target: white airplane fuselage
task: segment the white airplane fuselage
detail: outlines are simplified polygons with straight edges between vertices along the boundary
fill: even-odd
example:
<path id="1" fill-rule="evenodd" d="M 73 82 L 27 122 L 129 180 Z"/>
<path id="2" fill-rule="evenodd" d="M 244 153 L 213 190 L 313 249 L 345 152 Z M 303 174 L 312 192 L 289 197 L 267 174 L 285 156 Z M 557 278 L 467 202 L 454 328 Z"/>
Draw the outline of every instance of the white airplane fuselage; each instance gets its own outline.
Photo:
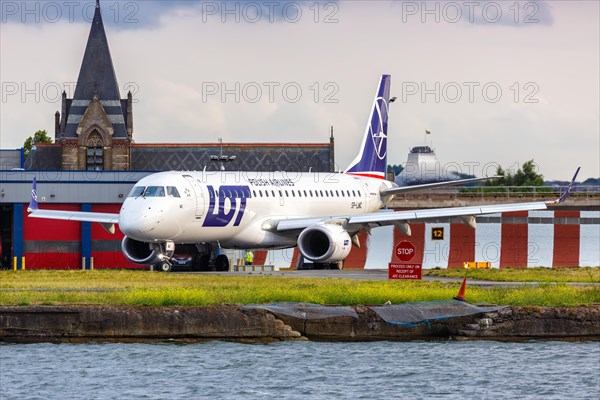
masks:
<path id="1" fill-rule="evenodd" d="M 390 188 L 393 184 L 387 181 L 338 173 L 297 173 L 275 172 L 206 171 L 202 172 L 164 172 L 151 175 L 140 180 L 122 205 L 118 225 L 125 235 L 138 241 L 149 242 L 200 243 L 204 242 L 217 243 L 226 248 L 271 248 L 296 246 L 297 241 L 295 236 L 288 237 L 270 232 L 270 221 L 291 218 L 365 214 L 377 211 L 384 206 L 380 193 L 381 187 Z"/>

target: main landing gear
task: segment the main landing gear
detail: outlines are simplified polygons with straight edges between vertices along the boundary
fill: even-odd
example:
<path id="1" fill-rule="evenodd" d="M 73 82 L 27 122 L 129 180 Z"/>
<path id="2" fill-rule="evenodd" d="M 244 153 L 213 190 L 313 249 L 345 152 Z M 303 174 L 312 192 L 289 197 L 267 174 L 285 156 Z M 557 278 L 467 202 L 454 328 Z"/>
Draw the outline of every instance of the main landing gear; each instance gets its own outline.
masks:
<path id="1" fill-rule="evenodd" d="M 175 253 L 170 258 L 166 258 L 153 265 L 155 271 L 166 272 L 172 271 L 174 267 L 179 268 L 181 267 L 186 270 L 191 270 L 195 272 L 203 272 L 214 271 L 223 272 L 228 271 L 230 267 L 229 262 L 229 258 L 224 254 L 220 254 L 220 249 L 205 243 L 195 245 L 177 245 Z"/>

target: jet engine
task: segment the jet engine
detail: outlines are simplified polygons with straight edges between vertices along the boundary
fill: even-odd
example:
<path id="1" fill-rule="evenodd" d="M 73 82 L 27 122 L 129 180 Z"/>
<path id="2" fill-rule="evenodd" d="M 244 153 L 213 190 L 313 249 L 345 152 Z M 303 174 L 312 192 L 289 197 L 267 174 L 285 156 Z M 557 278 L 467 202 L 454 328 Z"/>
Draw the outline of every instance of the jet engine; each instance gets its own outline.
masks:
<path id="1" fill-rule="evenodd" d="M 142 264 L 153 264 L 170 259 L 174 252 L 175 246 L 173 242 L 153 243 L 142 242 L 125 236 L 122 241 L 122 250 L 127 259 L 135 263 Z"/>
<path id="2" fill-rule="evenodd" d="M 302 231 L 298 238 L 298 246 L 301 253 L 308 259 L 317 263 L 334 263 L 346 258 L 351 250 L 351 239 L 349 234 L 340 225 L 326 224 L 314 225 L 307 228 Z"/>

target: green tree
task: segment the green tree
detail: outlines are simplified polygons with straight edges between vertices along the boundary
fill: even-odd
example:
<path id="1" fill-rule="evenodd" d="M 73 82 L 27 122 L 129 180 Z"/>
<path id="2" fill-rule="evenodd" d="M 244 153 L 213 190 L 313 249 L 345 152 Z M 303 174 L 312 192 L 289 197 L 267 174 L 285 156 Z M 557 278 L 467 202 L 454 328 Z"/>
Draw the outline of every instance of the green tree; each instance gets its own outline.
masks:
<path id="1" fill-rule="evenodd" d="M 553 190 L 550 188 L 543 188 L 545 185 L 543 175 L 537 172 L 537 167 L 533 160 L 529 160 L 523 164 L 522 168 L 520 168 L 513 174 L 504 170 L 501 166 L 498 167 L 496 173 L 500 178 L 491 180 L 485 182 L 484 186 L 499 186 L 522 187 L 538 187 L 537 192 L 549 192 Z M 525 188 L 521 189 L 513 188 L 511 192 L 529 191 L 530 189 Z"/>
<path id="2" fill-rule="evenodd" d="M 387 167 L 387 171 L 390 172 L 394 171 L 394 175 L 398 175 L 404 168 L 400 165 L 388 165 Z"/>
<path id="3" fill-rule="evenodd" d="M 29 156 L 29 155 L 34 144 L 52 143 L 52 139 L 47 134 L 46 130 L 39 130 L 32 136 L 28 137 L 25 141 L 23 146 L 25 153 L 25 157 Z"/>
<path id="4" fill-rule="evenodd" d="M 518 169 L 516 173 L 513 174 L 504 170 L 501 166 L 498 167 L 496 173 L 500 178 L 488 181 L 484 184 L 487 186 L 545 186 L 544 182 L 543 175 L 536 172 L 536 166 L 533 159 L 523 163 L 523 167 Z"/>

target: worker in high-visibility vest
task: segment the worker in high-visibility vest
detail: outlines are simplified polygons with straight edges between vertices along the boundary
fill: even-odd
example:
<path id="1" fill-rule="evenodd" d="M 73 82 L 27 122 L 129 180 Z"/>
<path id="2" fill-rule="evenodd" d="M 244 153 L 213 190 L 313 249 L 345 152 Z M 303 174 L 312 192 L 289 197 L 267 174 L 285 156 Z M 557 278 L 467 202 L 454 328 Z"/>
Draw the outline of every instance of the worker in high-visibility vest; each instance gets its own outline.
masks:
<path id="1" fill-rule="evenodd" d="M 247 251 L 245 255 L 245 265 L 252 265 L 253 263 L 253 258 L 254 256 L 252 252 L 251 251 Z"/>

